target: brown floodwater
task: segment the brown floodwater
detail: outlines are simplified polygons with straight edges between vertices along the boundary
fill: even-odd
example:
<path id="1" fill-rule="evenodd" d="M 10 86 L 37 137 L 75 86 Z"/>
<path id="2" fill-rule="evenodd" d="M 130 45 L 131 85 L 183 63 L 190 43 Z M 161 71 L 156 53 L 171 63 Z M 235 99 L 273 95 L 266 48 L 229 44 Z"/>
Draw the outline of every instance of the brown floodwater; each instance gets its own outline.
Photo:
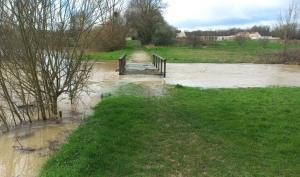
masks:
<path id="1" fill-rule="evenodd" d="M 28 125 L 4 135 L 0 136 L 0 177 L 28 177 L 37 176 L 39 171 L 44 163 L 49 157 L 51 155 L 56 152 L 62 143 L 64 143 L 68 135 L 78 126 L 78 122 L 70 122 L 57 125 L 58 124 L 46 122 L 48 123 L 36 123 L 30 126 Z"/>
<path id="2" fill-rule="evenodd" d="M 72 105 L 64 96 L 60 99 L 59 108 L 63 113 L 63 121 L 60 125 L 53 122 L 35 122 L 31 125 L 27 124 L 19 127 L 5 134 L 0 134 L 0 177 L 33 177 L 37 176 L 44 163 L 52 154 L 56 152 L 61 145 L 65 142 L 70 133 L 74 131 L 82 121 L 85 118 L 92 113 L 92 109 L 101 99 L 103 94 L 113 92 L 123 85 L 130 83 L 143 84 L 148 91 L 147 93 L 152 96 L 158 96 L 163 94 L 164 81 L 158 76 L 151 76 L 149 77 L 140 75 L 134 76 L 120 76 L 116 70 L 118 66 L 116 62 L 109 62 L 105 63 L 95 63 L 88 85 L 88 91 L 82 94 L 76 105 Z"/>
<path id="3" fill-rule="evenodd" d="M 300 65 L 286 65 L 242 64 L 168 64 L 167 69 L 168 69 L 167 74 L 166 83 L 171 85 L 180 84 L 186 86 L 208 88 L 237 88 L 260 87 L 296 87 L 300 86 Z"/>
<path id="4" fill-rule="evenodd" d="M 62 98 L 59 105 L 59 109 L 63 112 L 64 121 L 60 124 L 55 124 L 55 122 L 36 122 L 31 125 L 25 125 L 17 128 L 6 134 L 0 135 L 0 177 L 32 177 L 37 176 L 42 166 L 49 157 L 58 150 L 58 149 L 66 140 L 70 133 L 75 130 L 84 118 L 92 113 L 92 108 L 100 101 L 103 94 L 116 91 L 120 86 L 130 83 L 142 84 L 146 89 L 149 96 L 160 96 L 164 94 L 165 86 L 180 84 L 186 86 L 208 88 L 229 88 L 252 87 L 287 86 L 300 86 L 300 66 L 294 65 L 267 65 L 245 64 L 167 64 L 167 78 L 163 78 L 159 76 L 147 75 L 131 75 L 119 76 L 116 71 L 117 67 L 117 62 L 107 62 L 105 63 L 96 63 L 93 70 L 88 86 L 88 92 L 81 95 L 81 99 L 77 101 L 76 106 L 70 104 L 68 100 Z"/>

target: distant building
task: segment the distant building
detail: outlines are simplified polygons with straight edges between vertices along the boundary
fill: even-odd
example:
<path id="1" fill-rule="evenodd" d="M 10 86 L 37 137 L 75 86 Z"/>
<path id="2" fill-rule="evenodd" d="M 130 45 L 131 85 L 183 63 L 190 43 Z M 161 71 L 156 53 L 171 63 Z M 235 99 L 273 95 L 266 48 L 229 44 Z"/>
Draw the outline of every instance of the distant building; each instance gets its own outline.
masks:
<path id="1" fill-rule="evenodd" d="M 261 34 L 257 32 L 253 33 L 250 33 L 249 38 L 253 40 L 257 40 L 262 38 Z"/>
<path id="2" fill-rule="evenodd" d="M 259 34 L 261 33 L 255 32 L 252 33 L 248 32 L 240 32 L 238 33 L 234 36 L 239 37 L 243 37 L 248 38 L 252 40 L 257 40 L 262 38 L 263 37 Z"/>
<path id="3" fill-rule="evenodd" d="M 187 36 L 185 32 L 183 31 L 181 31 L 177 33 L 176 38 L 186 38 Z"/>
<path id="4" fill-rule="evenodd" d="M 234 40 L 236 36 L 235 35 L 231 35 L 229 36 L 217 36 L 217 41 L 231 40 Z"/>
<path id="5" fill-rule="evenodd" d="M 262 39 L 269 40 L 278 41 L 276 40 L 280 40 L 282 39 L 278 37 L 268 36 L 262 36 Z"/>
<path id="6" fill-rule="evenodd" d="M 258 32 L 240 32 L 234 35 L 222 36 L 217 36 L 199 35 L 193 36 L 200 40 L 205 41 L 230 41 L 234 40 L 238 37 L 244 37 L 251 40 L 258 40 L 262 39 L 273 40 L 280 40 L 280 38 L 269 36 L 263 36 Z M 178 41 L 183 41 L 187 40 L 187 36 L 188 38 L 191 34 L 192 33 L 181 31 L 177 31 L 177 35 L 176 37 Z"/>

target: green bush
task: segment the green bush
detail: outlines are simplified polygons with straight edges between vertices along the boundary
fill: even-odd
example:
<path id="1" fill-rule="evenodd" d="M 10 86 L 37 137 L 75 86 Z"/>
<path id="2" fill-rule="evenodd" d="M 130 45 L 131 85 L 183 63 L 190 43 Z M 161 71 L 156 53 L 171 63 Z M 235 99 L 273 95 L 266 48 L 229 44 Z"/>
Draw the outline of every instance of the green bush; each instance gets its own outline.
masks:
<path id="1" fill-rule="evenodd" d="M 170 45 L 174 43 L 175 43 L 176 35 L 175 29 L 169 25 L 167 24 L 162 24 L 160 25 L 159 25 L 155 32 L 153 39 L 154 44 L 157 45 Z"/>

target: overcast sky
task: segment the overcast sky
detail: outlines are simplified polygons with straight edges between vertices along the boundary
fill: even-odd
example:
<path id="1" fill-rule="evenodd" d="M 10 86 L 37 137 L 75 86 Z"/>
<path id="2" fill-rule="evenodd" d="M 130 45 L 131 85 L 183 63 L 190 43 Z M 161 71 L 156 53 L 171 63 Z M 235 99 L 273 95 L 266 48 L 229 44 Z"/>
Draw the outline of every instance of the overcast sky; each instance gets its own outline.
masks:
<path id="1" fill-rule="evenodd" d="M 212 30 L 217 29 L 224 29 L 234 27 L 239 27 L 244 28 L 255 25 L 273 25 L 277 20 L 281 10 L 287 7 L 289 0 L 164 0 L 165 3 L 167 3 L 167 7 L 164 12 L 165 19 L 172 25 L 182 30 L 192 30 L 203 29 L 201 30 L 210 29 Z"/>

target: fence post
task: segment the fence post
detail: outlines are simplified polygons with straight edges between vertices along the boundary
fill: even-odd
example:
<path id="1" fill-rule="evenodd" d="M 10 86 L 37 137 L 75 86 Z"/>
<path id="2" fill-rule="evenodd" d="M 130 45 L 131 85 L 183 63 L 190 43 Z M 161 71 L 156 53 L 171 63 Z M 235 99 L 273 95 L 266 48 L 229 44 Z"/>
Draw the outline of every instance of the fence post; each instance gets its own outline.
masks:
<path id="1" fill-rule="evenodd" d="M 154 64 L 154 53 L 152 56 L 152 64 Z"/>
<path id="2" fill-rule="evenodd" d="M 119 75 L 121 75 L 122 71 L 122 61 L 123 60 L 119 59 Z"/>
<path id="3" fill-rule="evenodd" d="M 126 59 L 126 54 L 124 54 L 119 60 L 119 75 L 123 75 L 125 73 Z"/>
<path id="4" fill-rule="evenodd" d="M 164 61 L 164 78 L 166 78 L 166 58 Z"/>
<path id="5" fill-rule="evenodd" d="M 161 67 L 160 65 L 161 71 L 160 69 L 160 74 L 163 75 L 163 59 L 161 57 L 160 62 Z"/>

